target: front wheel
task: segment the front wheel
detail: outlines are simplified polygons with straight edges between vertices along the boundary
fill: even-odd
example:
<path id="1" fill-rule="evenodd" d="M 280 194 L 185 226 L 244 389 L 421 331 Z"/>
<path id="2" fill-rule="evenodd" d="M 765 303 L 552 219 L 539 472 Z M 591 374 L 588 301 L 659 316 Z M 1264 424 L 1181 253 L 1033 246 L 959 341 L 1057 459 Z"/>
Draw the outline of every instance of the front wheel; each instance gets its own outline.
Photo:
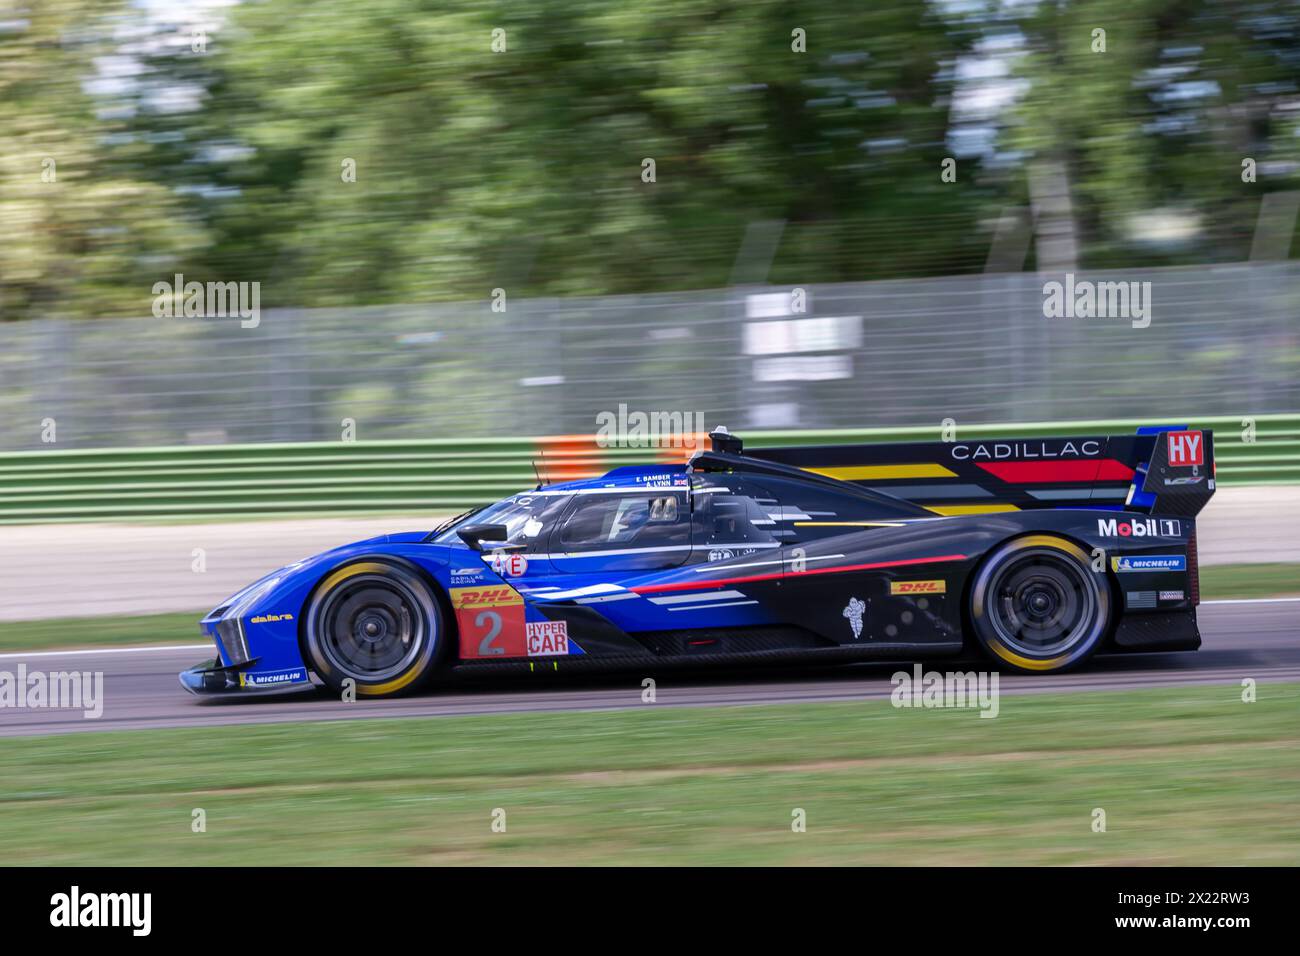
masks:
<path id="1" fill-rule="evenodd" d="M 991 553 L 978 569 L 971 588 L 970 611 L 975 635 L 986 652 L 1011 668 L 1027 672 L 1059 671 L 1079 664 L 1096 651 L 1108 629 L 1111 613 L 1111 592 L 1103 573 L 1091 571 L 1087 554 L 1071 541 L 1051 535 L 1034 535 L 1009 541 Z"/>
<path id="2" fill-rule="evenodd" d="M 402 562 L 383 560 L 364 560 L 336 568 L 323 579 L 310 600 L 304 620 L 303 640 L 306 657 L 313 670 L 334 692 L 342 691 L 351 680 L 358 696 L 379 697 L 413 689 L 433 671 L 443 640 L 442 614 L 436 596 L 416 569 Z"/>

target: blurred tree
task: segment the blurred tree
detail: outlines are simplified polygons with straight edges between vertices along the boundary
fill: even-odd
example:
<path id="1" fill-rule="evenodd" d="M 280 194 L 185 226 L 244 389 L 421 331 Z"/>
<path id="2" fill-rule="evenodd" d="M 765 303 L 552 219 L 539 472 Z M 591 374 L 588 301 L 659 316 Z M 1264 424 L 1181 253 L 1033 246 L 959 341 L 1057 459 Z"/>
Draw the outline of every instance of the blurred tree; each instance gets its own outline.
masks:
<path id="1" fill-rule="evenodd" d="M 263 305 L 350 305 L 466 298 L 485 302 L 497 286 L 513 299 L 726 286 L 748 224 L 765 219 L 788 222 L 768 276 L 775 283 L 807 283 L 966 272 L 984 267 L 990 222 L 1008 205 L 1027 205 L 1033 188 L 1069 213 L 1067 260 L 1091 267 L 1246 258 L 1261 194 L 1295 186 L 1300 108 L 1297 0 L 1087 0 L 1037 3 L 798 0 L 646 0 L 542 0 L 524 5 L 496 0 L 250 0 L 227 8 L 198 44 L 149 9 L 119 0 L 44 0 L 0 22 L 0 249 L 0 316 L 142 314 L 153 282 L 181 270 L 193 279 L 263 280 Z M 1011 71 L 976 136 L 987 148 L 954 153 L 963 68 L 978 56 Z M 1259 161 L 1258 182 L 1241 182 L 1243 158 Z M 955 181 L 943 181 L 940 163 L 956 154 Z M 644 160 L 654 160 L 654 182 L 644 181 Z M 999 52 L 975 51 L 993 37 Z"/>
<path id="2" fill-rule="evenodd" d="M 1029 4 L 1015 20 L 1025 39 L 1022 55 L 1015 57 L 1017 75 L 1028 80 L 1027 93 L 1006 117 L 1004 142 L 1029 161 L 1061 176 L 1067 187 L 1083 263 L 1095 267 L 1247 259 L 1261 195 L 1272 190 L 1297 188 L 1300 153 L 1296 137 L 1300 105 L 1300 7 L 1294 0 L 1085 0 L 1068 4 Z M 1242 162 L 1250 157 L 1260 165 L 1256 181 L 1243 183 Z M 1025 196 L 1033 176 L 1019 183 Z"/>
<path id="3" fill-rule="evenodd" d="M 960 37 L 924 4 L 895 2 L 851 8 L 833 0 L 732 3 L 674 0 L 629 5 L 613 0 L 548 0 L 537 4 L 322 0 L 305 8 L 275 0 L 241 6 L 209 46 L 203 117 L 163 117 L 168 166 L 184 177 L 201 171 L 219 191 L 191 197 L 216 235 L 207 262 L 224 275 L 269 280 L 271 301 L 308 305 L 486 296 L 504 286 L 511 296 L 610 293 L 726 285 L 747 224 L 764 218 L 789 222 L 772 278 L 806 282 L 962 271 L 982 265 L 983 239 L 974 233 L 979 191 L 941 180 L 949 89 L 941 68 L 961 53 Z M 154 81 L 192 82 L 194 66 L 180 53 L 153 57 Z M 251 149 L 214 154 L 212 146 L 236 142 Z M 642 178 L 645 159 L 654 159 L 654 182 Z"/>
<path id="4" fill-rule="evenodd" d="M 0 224 L 5 234 L 0 246 L 0 320 L 38 317 L 119 314 L 148 315 L 152 300 L 151 285 L 188 254 L 204 248 L 202 227 L 186 218 L 182 204 L 170 185 L 145 170 L 133 177 L 112 161 L 111 139 L 123 130 L 123 119 L 97 113 L 98 102 L 81 85 L 92 76 L 92 57 L 114 52 L 107 41 L 122 5 L 101 0 L 45 0 L 5 14 L 0 27 Z"/>

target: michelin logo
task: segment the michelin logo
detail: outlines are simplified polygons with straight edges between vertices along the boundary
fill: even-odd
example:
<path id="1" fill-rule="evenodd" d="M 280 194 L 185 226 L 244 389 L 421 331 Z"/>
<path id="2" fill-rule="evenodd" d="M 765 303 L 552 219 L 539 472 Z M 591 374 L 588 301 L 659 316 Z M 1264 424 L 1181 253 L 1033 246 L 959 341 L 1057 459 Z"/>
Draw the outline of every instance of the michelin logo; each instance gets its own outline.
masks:
<path id="1" fill-rule="evenodd" d="M 1186 560 L 1184 556 L 1178 555 L 1158 555 L 1156 556 L 1143 556 L 1121 557 L 1112 559 L 1112 569 L 1116 572 L 1186 571 Z"/>
<path id="2" fill-rule="evenodd" d="M 246 687 L 260 687 L 301 682 L 308 680 L 305 668 L 297 668 L 288 670 L 245 673 L 240 673 L 240 685 Z"/>

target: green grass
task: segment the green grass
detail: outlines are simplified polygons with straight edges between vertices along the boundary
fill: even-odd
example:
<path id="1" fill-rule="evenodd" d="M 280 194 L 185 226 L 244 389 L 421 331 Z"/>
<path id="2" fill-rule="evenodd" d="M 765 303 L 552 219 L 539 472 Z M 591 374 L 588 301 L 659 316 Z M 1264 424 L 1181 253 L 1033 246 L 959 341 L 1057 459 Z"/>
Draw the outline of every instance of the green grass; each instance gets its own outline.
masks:
<path id="1" fill-rule="evenodd" d="M 229 864 L 1300 864 L 1300 685 L 1262 685 L 1257 703 L 1241 703 L 1236 684 L 1116 693 L 1006 696 L 997 719 L 981 719 L 974 710 L 899 710 L 886 701 L 736 708 L 672 709 L 356 721 L 82 734 L 0 740 L 0 839 L 5 864 L 114 865 Z M 807 833 L 791 832 L 792 809 L 806 811 Z M 190 832 L 193 809 L 206 810 L 206 833 Z M 493 809 L 505 809 L 507 833 L 491 832 Z M 1093 808 L 1107 813 L 1107 833 L 1092 832 Z"/>
<path id="2" fill-rule="evenodd" d="M 0 651 L 135 645 L 203 643 L 204 639 L 199 635 L 197 623 L 206 611 L 138 616 L 58 619 L 32 622 L 0 622 Z M 1217 566 L 1201 569 L 1202 597 L 1207 600 L 1218 598 L 1254 598 L 1300 594 L 1300 565 L 1277 563 L 1271 564 Z"/>
<path id="3" fill-rule="evenodd" d="M 136 616 L 110 616 L 94 618 L 71 618 L 16 622 L 0 622 L 0 651 L 5 651 L 160 644 L 165 645 L 203 643 L 206 639 L 200 634 L 198 623 L 206 611 Z"/>
<path id="4" fill-rule="evenodd" d="M 1200 580 L 1203 599 L 1254 598 L 1300 595 L 1300 565 L 1288 563 L 1264 563 L 1260 564 L 1226 565 L 1204 567 L 1200 568 Z"/>

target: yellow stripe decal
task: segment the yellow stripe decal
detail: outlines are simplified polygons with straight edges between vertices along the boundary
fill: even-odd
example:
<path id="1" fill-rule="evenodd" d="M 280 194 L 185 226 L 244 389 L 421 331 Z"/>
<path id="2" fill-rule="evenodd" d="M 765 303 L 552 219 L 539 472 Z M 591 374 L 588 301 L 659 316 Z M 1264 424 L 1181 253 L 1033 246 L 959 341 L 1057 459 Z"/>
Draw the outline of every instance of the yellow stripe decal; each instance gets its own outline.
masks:
<path id="1" fill-rule="evenodd" d="M 944 478 L 957 477 L 956 473 L 939 464 L 931 463 L 919 463 L 916 464 L 851 466 L 824 468 L 805 468 L 804 470 L 837 479 L 850 481 L 863 480 L 912 479 L 921 478 Z"/>
<path id="2" fill-rule="evenodd" d="M 1010 512 L 1022 510 L 1017 506 L 1008 504 L 982 504 L 980 505 L 925 505 L 927 509 L 937 514 L 947 516 Z"/>

